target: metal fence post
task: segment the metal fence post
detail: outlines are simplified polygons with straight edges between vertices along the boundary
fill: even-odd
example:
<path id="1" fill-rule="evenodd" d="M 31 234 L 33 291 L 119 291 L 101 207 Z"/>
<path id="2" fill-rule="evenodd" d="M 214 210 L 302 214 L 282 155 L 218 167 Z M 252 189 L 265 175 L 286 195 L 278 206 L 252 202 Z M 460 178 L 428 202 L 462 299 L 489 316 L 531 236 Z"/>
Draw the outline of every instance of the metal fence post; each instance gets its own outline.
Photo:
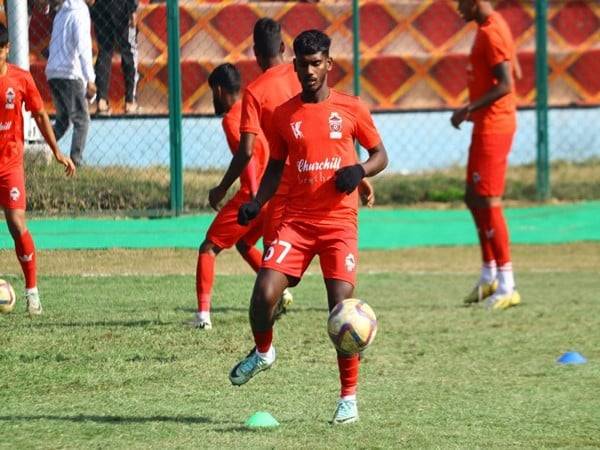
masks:
<path id="1" fill-rule="evenodd" d="M 183 209 L 183 173 L 182 150 L 182 109 L 180 55 L 179 37 L 180 33 L 178 0 L 167 0 L 168 57 L 169 91 L 169 125 L 170 147 L 170 204 L 172 214 L 179 216 Z"/>
<path id="2" fill-rule="evenodd" d="M 547 0 L 536 0 L 536 114 L 537 142 L 537 168 L 536 187 L 539 200 L 547 200 L 550 196 L 549 152 L 548 131 L 548 72 L 547 39 L 547 15 L 548 7 Z"/>
<path id="3" fill-rule="evenodd" d="M 360 47 L 359 49 L 360 41 L 360 9 L 359 0 L 352 0 L 353 30 L 353 87 L 354 95 L 359 96 L 361 91 L 360 80 Z"/>
<path id="4" fill-rule="evenodd" d="M 352 34 L 353 54 L 353 91 L 354 95 L 359 96 L 361 91 L 361 84 L 360 80 L 361 76 L 360 69 L 360 9 L 359 0 L 352 0 L 352 16 L 353 30 Z M 360 156 L 360 144 L 355 140 L 355 150 L 358 156 Z"/>

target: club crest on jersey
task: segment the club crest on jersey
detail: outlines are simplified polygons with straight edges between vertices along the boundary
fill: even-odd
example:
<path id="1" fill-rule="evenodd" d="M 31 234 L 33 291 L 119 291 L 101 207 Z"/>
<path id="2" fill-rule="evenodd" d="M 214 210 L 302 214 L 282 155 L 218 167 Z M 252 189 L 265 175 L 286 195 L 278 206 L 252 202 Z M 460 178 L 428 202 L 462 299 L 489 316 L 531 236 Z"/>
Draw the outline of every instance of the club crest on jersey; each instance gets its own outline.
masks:
<path id="1" fill-rule="evenodd" d="M 14 105 L 15 99 L 15 92 L 13 88 L 12 87 L 8 87 L 5 94 L 6 101 L 5 104 L 5 109 L 14 109 L 15 107 L 15 103 Z"/>
<path id="2" fill-rule="evenodd" d="M 290 125 L 292 129 L 293 134 L 296 139 L 300 139 L 303 138 L 303 134 L 300 128 L 302 123 L 302 121 L 298 121 L 296 122 L 290 123 Z"/>
<path id="3" fill-rule="evenodd" d="M 342 139 L 342 119 L 340 115 L 336 112 L 331 112 L 328 120 L 329 124 L 329 133 L 330 139 Z"/>
<path id="4" fill-rule="evenodd" d="M 19 198 L 21 194 L 19 189 L 16 187 L 14 187 L 10 189 L 9 195 L 11 200 L 13 201 L 17 201 Z"/>
<path id="5" fill-rule="evenodd" d="M 356 265 L 355 256 L 351 253 L 350 253 L 346 256 L 345 261 L 345 265 L 347 272 L 351 272 L 355 269 Z"/>

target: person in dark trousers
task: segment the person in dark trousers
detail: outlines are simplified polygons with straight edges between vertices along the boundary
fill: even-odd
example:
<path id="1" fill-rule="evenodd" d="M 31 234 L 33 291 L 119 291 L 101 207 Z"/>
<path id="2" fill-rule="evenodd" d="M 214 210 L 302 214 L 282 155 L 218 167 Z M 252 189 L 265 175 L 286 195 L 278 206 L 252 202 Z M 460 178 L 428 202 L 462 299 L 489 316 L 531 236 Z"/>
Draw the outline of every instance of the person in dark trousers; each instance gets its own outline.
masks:
<path id="1" fill-rule="evenodd" d="M 47 65 L 45 71 L 51 90 L 52 96 L 56 111 L 56 120 L 53 128 L 57 140 L 61 139 L 72 122 L 74 129 L 72 139 L 70 157 L 77 167 L 82 164 L 84 150 L 90 122 L 87 99 L 92 99 L 96 92 L 95 77 L 93 67 L 90 16 L 87 5 L 93 5 L 93 0 L 50 0 L 50 6 L 57 11 L 54 18 Z"/>
<path id="2" fill-rule="evenodd" d="M 125 114 L 134 114 L 139 112 L 139 107 L 136 100 L 136 88 L 139 77 L 137 67 L 138 58 L 137 51 L 137 34 L 136 13 L 138 6 L 138 0 L 96 0 L 95 4 L 91 10 L 91 15 L 95 30 L 98 46 L 98 53 L 95 67 L 97 90 L 97 115 L 111 115 L 111 108 L 108 100 L 113 51 L 116 45 L 119 48 L 125 87 Z"/>

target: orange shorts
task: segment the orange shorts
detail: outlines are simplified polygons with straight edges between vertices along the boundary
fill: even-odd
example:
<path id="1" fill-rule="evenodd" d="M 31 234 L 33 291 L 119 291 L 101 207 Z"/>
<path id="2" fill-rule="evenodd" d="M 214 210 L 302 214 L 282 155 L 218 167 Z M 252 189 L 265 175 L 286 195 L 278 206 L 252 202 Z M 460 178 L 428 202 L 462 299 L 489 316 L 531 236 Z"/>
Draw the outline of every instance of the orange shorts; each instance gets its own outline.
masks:
<path id="1" fill-rule="evenodd" d="M 505 178 L 508 161 L 508 157 L 513 141 L 514 133 L 506 134 L 473 134 L 468 159 L 466 179 L 467 185 L 471 185 L 475 193 L 481 196 L 503 196 L 505 185 Z"/>
<path id="2" fill-rule="evenodd" d="M 295 220 L 284 220 L 279 227 L 275 239 L 265 252 L 262 267 L 274 270 L 296 278 L 301 278 L 315 256 L 319 256 L 322 274 L 325 279 L 335 279 L 349 282 L 354 286 L 356 282 L 356 271 L 358 260 L 357 227 L 354 223 L 318 224 Z"/>
<path id="3" fill-rule="evenodd" d="M 264 219 L 264 227 L 263 240 L 265 244 L 265 248 L 274 240 L 278 229 L 282 221 L 286 207 L 286 196 L 276 194 L 263 209 Z"/>
<path id="4" fill-rule="evenodd" d="M 6 209 L 26 209 L 26 201 L 25 180 L 24 169 L 22 166 L 0 175 L 0 206 Z"/>
<path id="5" fill-rule="evenodd" d="M 247 226 L 239 225 L 237 221 L 238 211 L 241 205 L 249 200 L 248 195 L 244 193 L 238 193 L 220 209 L 207 232 L 206 238 L 221 249 L 231 248 L 239 241 L 244 241 L 248 246 L 253 246 L 263 234 L 264 223 L 263 218 L 264 214 L 261 214 Z"/>

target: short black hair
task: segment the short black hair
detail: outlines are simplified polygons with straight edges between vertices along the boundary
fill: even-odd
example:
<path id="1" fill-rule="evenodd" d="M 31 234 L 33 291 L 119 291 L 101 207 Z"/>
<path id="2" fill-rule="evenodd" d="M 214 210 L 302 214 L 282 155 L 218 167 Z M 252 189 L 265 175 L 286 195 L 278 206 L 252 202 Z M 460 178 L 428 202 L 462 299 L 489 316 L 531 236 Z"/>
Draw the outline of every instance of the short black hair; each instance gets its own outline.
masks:
<path id="1" fill-rule="evenodd" d="M 229 93 L 236 93 L 240 91 L 241 87 L 241 76 L 239 71 L 233 64 L 225 63 L 216 67 L 210 74 L 208 80 L 209 86 L 212 88 L 219 86 Z"/>
<path id="2" fill-rule="evenodd" d="M 282 40 L 281 29 L 281 25 L 276 21 L 270 18 L 265 17 L 258 20 L 255 24 L 253 32 L 254 45 L 257 53 L 261 56 L 268 58 L 276 57 L 280 52 Z"/>
<path id="3" fill-rule="evenodd" d="M 4 24 L 0 23 L 0 45 L 1 47 L 5 47 L 9 42 L 9 35 L 8 30 Z"/>
<path id="4" fill-rule="evenodd" d="M 330 37 L 324 33 L 318 30 L 313 29 L 304 31 L 297 36 L 294 40 L 293 45 L 294 52 L 296 56 L 307 55 L 312 55 L 321 52 L 328 56 L 331 43 Z"/>

